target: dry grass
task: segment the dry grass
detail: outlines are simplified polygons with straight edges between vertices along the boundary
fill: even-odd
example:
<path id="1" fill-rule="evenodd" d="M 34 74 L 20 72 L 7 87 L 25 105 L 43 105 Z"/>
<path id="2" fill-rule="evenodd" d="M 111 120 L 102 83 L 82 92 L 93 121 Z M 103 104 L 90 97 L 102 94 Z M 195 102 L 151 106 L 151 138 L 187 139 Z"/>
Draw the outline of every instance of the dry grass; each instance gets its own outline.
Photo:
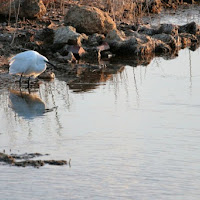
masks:
<path id="1" fill-rule="evenodd" d="M 61 10 L 64 15 L 65 6 L 66 7 L 67 5 L 76 4 L 83 5 L 94 6 L 100 9 L 109 13 L 112 18 L 116 21 L 122 21 L 126 20 L 137 21 L 139 17 L 145 15 L 143 14 L 148 14 L 151 12 L 157 13 L 160 12 L 160 8 L 157 4 L 161 1 L 159 0 L 154 0 L 154 2 L 156 2 L 152 4 L 153 1 L 149 0 L 81 0 L 77 1 L 73 0 L 43 0 L 43 1 L 47 8 L 52 8 L 54 9 L 60 7 Z"/>
<path id="2" fill-rule="evenodd" d="M 155 1 L 152 3 L 154 1 L 147 0 L 80 0 L 79 3 L 79 4 L 84 5 L 88 5 L 97 7 L 109 13 L 114 20 L 119 21 L 124 21 L 126 18 L 126 20 L 137 21 L 138 19 L 138 17 L 142 16 L 145 14 L 149 14 L 150 12 L 159 13 L 161 8 L 161 3 L 160 0 Z M 160 2 L 160 5 L 157 4 L 159 4 Z"/>

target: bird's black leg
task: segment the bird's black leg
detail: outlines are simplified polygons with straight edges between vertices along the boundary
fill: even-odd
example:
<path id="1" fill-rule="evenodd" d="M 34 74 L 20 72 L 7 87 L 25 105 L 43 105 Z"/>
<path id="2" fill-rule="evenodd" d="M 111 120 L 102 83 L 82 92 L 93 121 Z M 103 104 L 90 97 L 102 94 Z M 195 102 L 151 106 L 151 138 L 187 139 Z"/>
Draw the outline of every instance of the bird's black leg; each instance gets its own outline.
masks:
<path id="1" fill-rule="evenodd" d="M 30 86 L 30 76 L 28 79 L 28 87 L 27 87 L 29 90 Z"/>
<path id="2" fill-rule="evenodd" d="M 24 73 L 22 73 L 19 80 L 19 86 L 21 89 L 21 82 L 23 74 Z"/>

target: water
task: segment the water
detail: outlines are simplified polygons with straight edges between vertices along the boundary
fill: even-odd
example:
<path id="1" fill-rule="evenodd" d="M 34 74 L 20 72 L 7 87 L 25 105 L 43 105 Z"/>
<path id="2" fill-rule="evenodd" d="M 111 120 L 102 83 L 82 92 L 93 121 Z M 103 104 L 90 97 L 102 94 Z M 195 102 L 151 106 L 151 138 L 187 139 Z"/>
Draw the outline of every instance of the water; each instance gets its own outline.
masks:
<path id="1" fill-rule="evenodd" d="M 107 82 L 102 82 L 94 89 L 78 93 L 70 90 L 66 82 L 56 79 L 52 82 L 46 82 L 40 86 L 39 91 L 30 95 L 23 93 L 21 97 L 18 91 L 1 90 L 0 99 L 0 148 L 9 154 L 10 148 L 13 153 L 38 152 L 51 154 L 46 158 L 71 160 L 71 166 L 51 166 L 47 165 L 38 169 L 30 167 L 22 168 L 1 165 L 0 180 L 0 199 L 87 199 L 175 199 L 188 200 L 199 199 L 200 170 L 200 125 L 199 120 L 200 114 L 200 97 L 199 93 L 200 83 L 200 75 L 199 64 L 200 50 L 192 51 L 186 49 L 180 51 L 178 58 L 171 60 L 166 60 L 162 58 L 155 58 L 148 67 L 140 66 L 136 68 L 127 65 L 121 73 L 113 75 Z"/>
<path id="2" fill-rule="evenodd" d="M 164 23 L 171 23 L 179 25 L 183 25 L 191 22 L 194 21 L 198 24 L 200 24 L 200 8 L 198 4 L 195 4 L 191 5 L 180 5 L 176 10 L 174 9 L 170 9 L 164 10 L 159 14 L 154 14 L 143 18 L 143 21 L 149 23 L 153 24 L 151 25 L 156 25 Z"/>

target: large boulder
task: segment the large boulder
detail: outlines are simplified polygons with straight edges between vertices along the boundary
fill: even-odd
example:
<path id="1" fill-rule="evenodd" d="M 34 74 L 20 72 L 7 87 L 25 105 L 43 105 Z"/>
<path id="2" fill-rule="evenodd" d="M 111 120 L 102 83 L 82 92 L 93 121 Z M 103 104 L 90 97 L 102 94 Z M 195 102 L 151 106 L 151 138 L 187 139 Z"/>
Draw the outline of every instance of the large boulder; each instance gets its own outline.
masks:
<path id="1" fill-rule="evenodd" d="M 89 34 L 98 33 L 102 34 L 106 34 L 113 29 L 116 29 L 116 24 L 108 14 L 109 13 L 104 12 L 99 9 L 95 7 L 85 6 L 75 6 L 70 9 L 69 10 L 66 15 L 64 21 L 65 25 L 70 25 L 76 28 L 77 32 Z"/>
<path id="2" fill-rule="evenodd" d="M 38 17 L 39 18 L 45 14 L 46 14 L 46 8 L 43 3 L 42 0 L 14 0 L 6 1 L 0 0 L 0 15 L 10 15 L 13 17 L 15 17 L 17 12 L 16 13 L 16 9 L 18 12 L 18 7 L 19 9 L 19 16 L 22 17 L 30 18 L 34 18 Z"/>

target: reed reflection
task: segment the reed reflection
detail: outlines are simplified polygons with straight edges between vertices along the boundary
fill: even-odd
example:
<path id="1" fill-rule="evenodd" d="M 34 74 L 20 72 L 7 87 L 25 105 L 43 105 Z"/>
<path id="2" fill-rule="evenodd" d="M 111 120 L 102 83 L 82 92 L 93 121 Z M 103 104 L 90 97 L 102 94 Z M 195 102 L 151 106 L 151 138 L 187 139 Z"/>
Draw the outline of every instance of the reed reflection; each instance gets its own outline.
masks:
<path id="1" fill-rule="evenodd" d="M 45 104 L 39 97 L 36 93 L 30 93 L 21 91 L 11 90 L 10 89 L 9 100 L 9 107 L 11 107 L 12 108 L 14 112 L 18 114 L 18 116 L 22 117 L 25 119 L 31 119 L 44 115 L 45 111 Z"/>

